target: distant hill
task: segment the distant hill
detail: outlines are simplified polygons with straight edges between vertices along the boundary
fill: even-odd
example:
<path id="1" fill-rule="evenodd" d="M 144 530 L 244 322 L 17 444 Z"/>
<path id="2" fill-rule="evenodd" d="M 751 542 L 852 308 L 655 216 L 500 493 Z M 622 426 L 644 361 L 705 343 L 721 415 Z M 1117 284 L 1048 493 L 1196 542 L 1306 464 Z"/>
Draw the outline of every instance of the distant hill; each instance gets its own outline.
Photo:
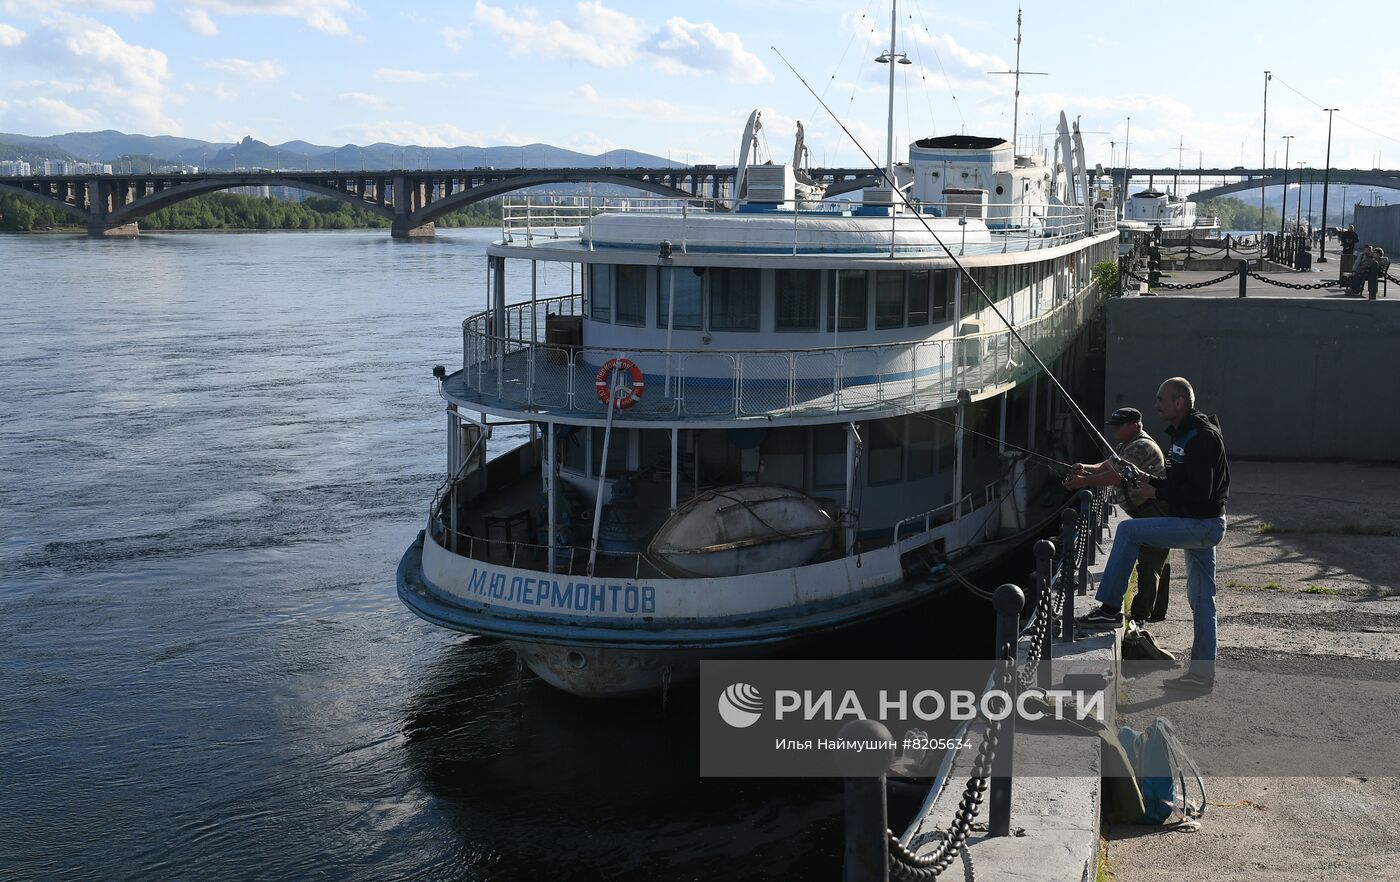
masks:
<path id="1" fill-rule="evenodd" d="M 296 140 L 274 146 L 248 137 L 236 143 L 214 142 L 168 136 L 150 136 L 111 131 L 78 132 L 42 137 L 0 132 L 0 145 L 15 152 L 2 158 L 42 159 L 47 158 L 76 158 L 88 161 L 114 162 L 122 156 L 137 156 L 210 168 L 333 169 L 343 170 L 396 168 L 437 169 L 492 166 L 497 168 L 542 167 L 680 167 L 685 164 L 633 150 L 614 150 L 596 156 L 547 145 L 430 147 L 384 143 L 332 147 Z"/>

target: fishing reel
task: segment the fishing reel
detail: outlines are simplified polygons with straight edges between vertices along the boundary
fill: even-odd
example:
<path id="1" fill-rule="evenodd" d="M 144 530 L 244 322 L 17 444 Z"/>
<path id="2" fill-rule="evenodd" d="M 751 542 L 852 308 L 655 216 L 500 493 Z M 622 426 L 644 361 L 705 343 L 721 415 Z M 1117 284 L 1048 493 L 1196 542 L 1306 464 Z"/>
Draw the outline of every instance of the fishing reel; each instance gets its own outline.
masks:
<path id="1" fill-rule="evenodd" d="M 1124 484 L 1131 489 L 1138 489 L 1146 478 L 1142 471 L 1131 463 L 1125 460 L 1119 459 L 1114 465 L 1115 469 L 1119 474 Z"/>

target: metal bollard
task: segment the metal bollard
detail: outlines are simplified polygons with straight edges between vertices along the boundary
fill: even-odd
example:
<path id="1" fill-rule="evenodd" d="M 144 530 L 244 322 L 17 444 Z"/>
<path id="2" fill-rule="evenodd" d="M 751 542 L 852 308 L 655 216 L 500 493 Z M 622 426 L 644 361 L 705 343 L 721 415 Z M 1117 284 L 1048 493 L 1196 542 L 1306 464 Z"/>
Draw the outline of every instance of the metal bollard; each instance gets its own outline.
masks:
<path id="1" fill-rule="evenodd" d="M 1017 696 L 1017 679 L 1014 674 L 1020 610 L 1024 607 L 1024 594 L 1015 584 L 1006 583 L 997 588 L 992 599 L 997 616 L 996 641 L 996 658 L 1003 675 L 997 679 L 1003 686 L 1008 699 L 1014 704 Z M 990 802 L 988 820 L 988 836 L 1009 836 L 1013 778 L 1007 775 L 993 777 L 990 783 Z M 1009 763 L 1014 755 L 1015 731 L 1015 715 L 1013 711 L 1002 721 L 997 751 Z M 1008 654 L 1011 660 L 1004 660 Z"/>
<path id="2" fill-rule="evenodd" d="M 1050 621 L 1049 617 L 1053 610 L 1052 560 L 1055 550 L 1054 544 L 1048 540 L 1039 540 L 1034 547 L 1034 553 L 1036 564 L 1035 582 L 1042 605 L 1040 614 L 1046 617 L 1045 627 L 1041 629 L 1042 641 L 1040 652 L 1040 661 L 1037 672 L 1038 684 L 1043 690 L 1051 687 L 1051 671 L 1052 645 L 1055 623 Z"/>
<path id="3" fill-rule="evenodd" d="M 1093 565 L 1096 560 L 1096 543 L 1098 532 L 1097 520 L 1094 515 L 1093 494 L 1090 489 L 1084 489 L 1079 492 L 1081 518 L 1086 518 L 1090 524 L 1087 533 L 1085 560 L 1086 565 Z"/>
<path id="4" fill-rule="evenodd" d="M 1239 277 L 1238 298 L 1246 298 L 1247 294 L 1247 284 L 1249 268 L 1247 260 L 1240 260 L 1238 270 Z"/>
<path id="5" fill-rule="evenodd" d="M 886 792 L 886 773 L 894 758 L 894 750 L 862 752 L 844 771 L 845 807 L 845 841 L 843 882 L 889 882 L 889 861 L 887 839 L 888 823 L 888 808 Z M 838 737 L 853 741 L 882 741 L 892 743 L 893 737 L 889 730 L 877 721 L 855 720 L 842 727 Z"/>
<path id="6" fill-rule="evenodd" d="M 1063 596 L 1061 627 L 1061 641 L 1066 642 L 1074 642 L 1074 578 L 1065 579 L 1062 586 Z M 1072 509 L 1065 509 L 1061 515 L 1062 523 L 1058 550 L 1062 561 L 1066 555 L 1072 555 L 1074 546 L 1076 514 Z"/>

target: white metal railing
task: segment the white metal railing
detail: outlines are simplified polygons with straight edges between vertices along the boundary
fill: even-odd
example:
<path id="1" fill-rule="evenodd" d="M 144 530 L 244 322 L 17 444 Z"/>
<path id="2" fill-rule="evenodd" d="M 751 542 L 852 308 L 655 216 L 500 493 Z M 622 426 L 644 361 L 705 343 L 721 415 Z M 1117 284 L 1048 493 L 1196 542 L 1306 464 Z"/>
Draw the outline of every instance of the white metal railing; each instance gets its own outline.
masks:
<path id="1" fill-rule="evenodd" d="M 647 376 L 644 395 L 618 418 L 698 417 L 707 419 L 936 407 L 954 399 L 961 388 L 977 393 L 1013 382 L 1033 372 L 1036 365 L 1010 330 L 1003 330 L 946 339 L 784 350 L 646 349 L 564 344 L 544 341 L 548 310 L 578 314 L 581 302 L 575 296 L 507 306 L 500 334 L 496 312 L 477 313 L 463 322 L 463 378 L 468 396 L 514 410 L 561 412 L 600 417 L 608 412 L 596 393 L 596 372 L 612 358 L 625 355 Z M 1097 293 L 1088 283 L 1073 296 L 1055 302 L 1039 316 L 1016 327 L 1020 335 L 1043 359 L 1057 354 L 1079 329 L 1087 299 Z"/>
<path id="2" fill-rule="evenodd" d="M 502 205 L 502 242 L 532 246 L 536 239 L 575 239 L 593 249 L 592 220 L 600 214 L 639 213 L 682 218 L 676 251 L 686 253 L 692 216 L 726 212 L 724 202 L 702 198 L 521 195 L 505 196 Z M 1115 210 L 1053 204 L 975 205 L 958 202 L 915 202 L 914 207 L 924 218 L 983 220 L 988 226 L 993 242 L 973 246 L 978 253 L 1038 250 L 1115 229 L 1118 220 Z M 811 231 L 800 226 L 801 218 L 825 215 L 852 215 L 861 205 L 844 201 L 790 200 L 767 204 L 780 207 L 770 217 L 791 220 L 791 227 L 745 230 L 744 247 L 794 254 L 812 246 Z M 926 232 L 914 215 L 902 213 L 891 216 L 887 239 L 869 241 L 870 253 L 894 254 L 941 249 L 935 244 L 918 241 Z M 943 231 L 944 245 L 963 254 L 967 248 L 957 235 Z"/>

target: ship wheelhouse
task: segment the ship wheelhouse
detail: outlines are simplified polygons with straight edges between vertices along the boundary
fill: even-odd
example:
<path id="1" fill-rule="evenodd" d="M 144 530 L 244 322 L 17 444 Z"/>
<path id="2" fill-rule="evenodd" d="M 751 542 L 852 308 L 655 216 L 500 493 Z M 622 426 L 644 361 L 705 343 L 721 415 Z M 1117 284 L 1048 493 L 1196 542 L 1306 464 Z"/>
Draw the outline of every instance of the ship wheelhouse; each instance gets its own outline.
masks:
<path id="1" fill-rule="evenodd" d="M 445 626 L 508 638 L 530 666 L 555 685 L 588 695 L 638 691 L 690 674 L 698 654 L 781 644 L 892 610 L 927 593 L 930 570 L 981 542 L 1025 527 L 1034 486 L 1025 459 L 1003 443 L 1040 450 L 1054 445 L 1056 402 L 1021 345 L 958 272 L 941 239 L 1040 356 L 1050 362 L 1075 339 L 1093 302 L 1092 266 L 1115 255 L 1114 217 L 1082 206 L 1042 205 L 1029 222 L 991 226 L 987 205 L 920 200 L 921 219 L 881 206 L 758 204 L 730 213 L 693 200 L 534 198 L 507 204 L 502 240 L 489 249 L 489 308 L 463 321 L 463 366 L 439 378 L 448 413 L 448 477 L 431 506 L 428 527 L 400 570 L 400 594 L 420 615 Z M 488 462 L 486 448 L 498 434 L 513 434 L 518 446 Z"/>

